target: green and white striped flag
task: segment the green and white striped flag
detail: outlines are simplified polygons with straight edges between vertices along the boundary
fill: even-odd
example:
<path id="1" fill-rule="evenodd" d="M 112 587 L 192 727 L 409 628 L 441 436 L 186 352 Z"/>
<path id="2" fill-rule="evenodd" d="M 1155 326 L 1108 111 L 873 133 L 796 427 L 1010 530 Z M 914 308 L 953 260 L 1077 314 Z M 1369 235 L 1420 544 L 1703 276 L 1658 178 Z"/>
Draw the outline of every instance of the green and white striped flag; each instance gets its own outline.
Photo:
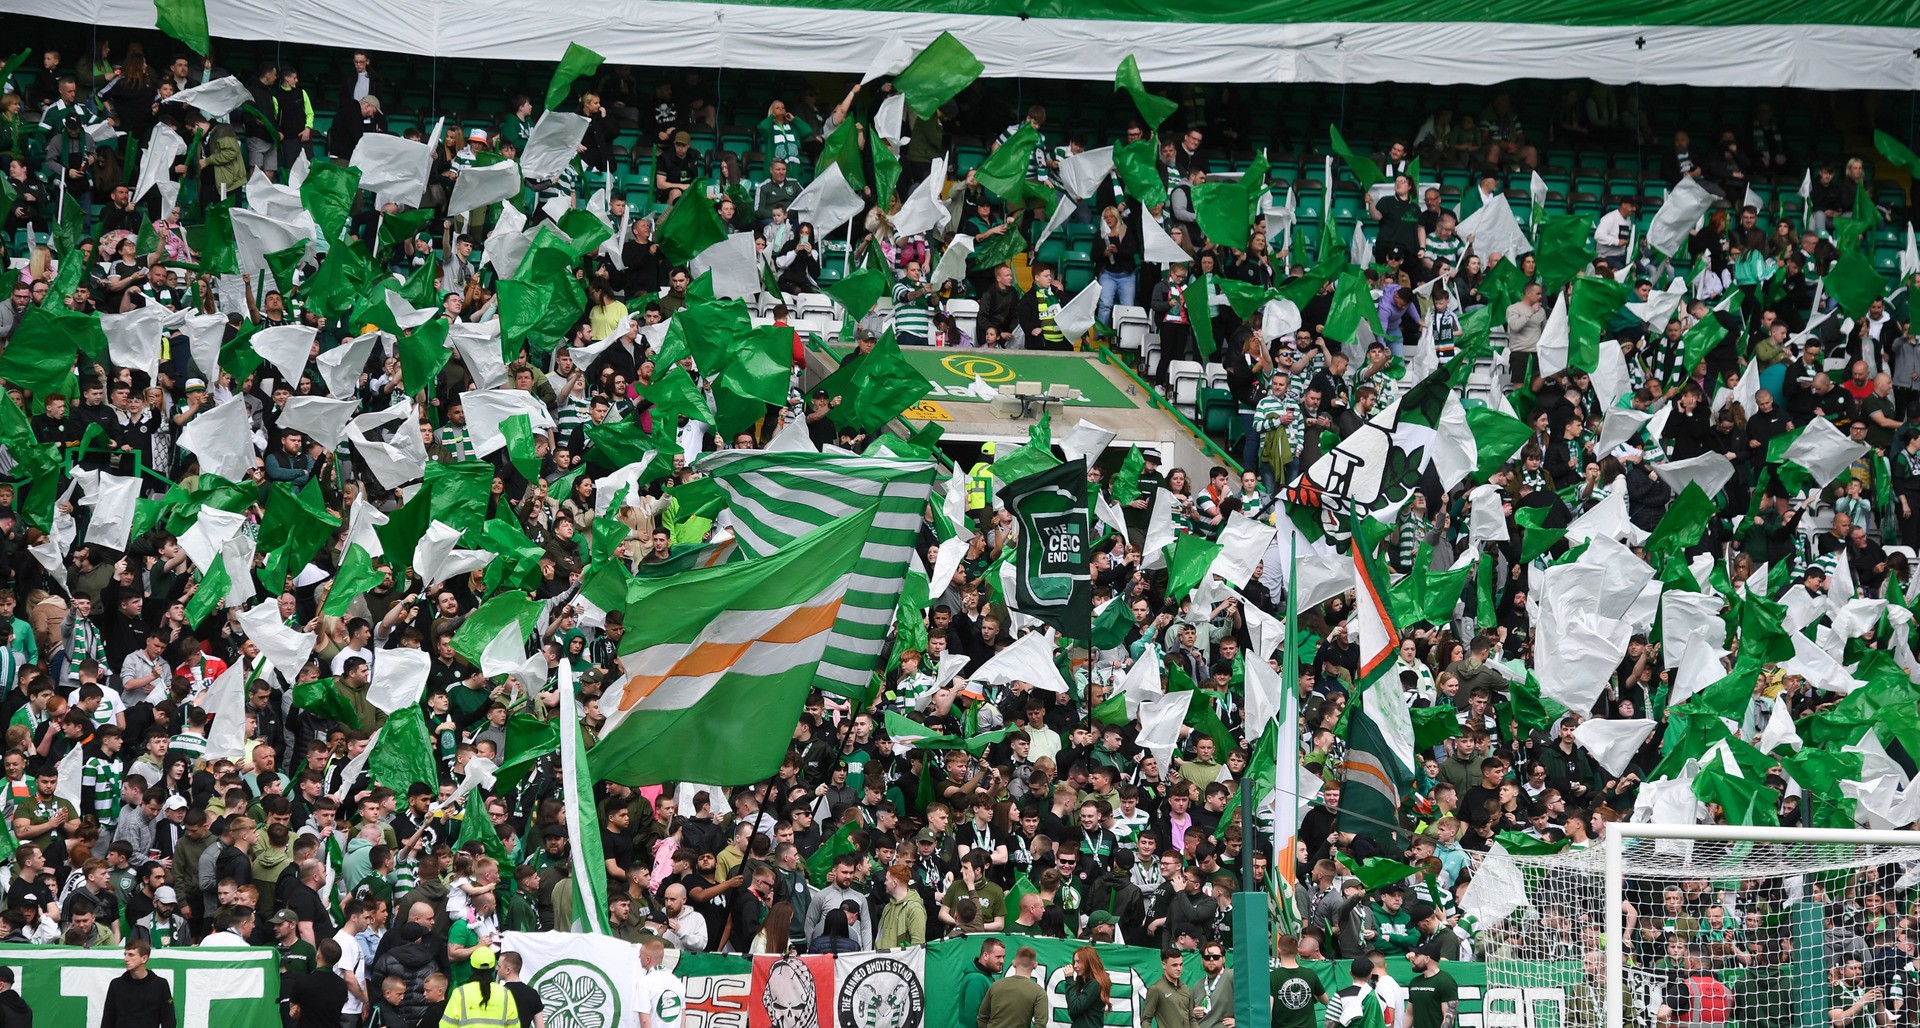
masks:
<path id="1" fill-rule="evenodd" d="M 570 663 L 563 660 L 558 665 L 559 720 L 566 826 L 570 842 L 571 874 L 576 887 L 572 931 L 609 934 L 606 921 L 608 897 L 606 868 L 587 752 L 580 730 L 581 724 Z M 482 805 L 479 816 L 486 816 Z"/>
<path id="2" fill-rule="evenodd" d="M 693 780 L 725 786 L 760 782 L 777 772 L 842 610 L 865 575 L 863 551 L 876 519 L 874 507 L 833 523 L 769 557 L 686 571 L 665 579 L 637 579 L 627 588 L 627 629 L 619 647 L 626 676 L 601 700 L 609 720 L 591 754 L 592 777 L 634 786 Z"/>
<path id="3" fill-rule="evenodd" d="M 1359 651 L 1359 674 L 1353 685 L 1355 703 L 1347 716 L 1347 752 L 1342 764 L 1343 791 L 1337 829 L 1371 837 L 1386 854 L 1403 852 L 1410 840 L 1400 826 L 1399 811 L 1403 795 L 1412 782 L 1413 726 L 1402 687 L 1393 672 L 1399 641 L 1387 595 L 1390 581 L 1385 567 L 1374 554 L 1388 527 L 1370 517 L 1354 516 L 1351 545 L 1356 589 L 1355 611 L 1349 624 L 1353 642 Z"/>
<path id="4" fill-rule="evenodd" d="M 935 468 L 929 461 L 787 452 L 735 451 L 713 455 L 698 464 L 727 495 L 729 519 L 741 553 L 751 559 L 768 557 L 816 529 L 865 511 L 873 512 L 872 529 L 862 548 L 837 619 L 820 660 L 817 687 L 847 697 L 863 697 L 883 649 L 932 486 Z"/>

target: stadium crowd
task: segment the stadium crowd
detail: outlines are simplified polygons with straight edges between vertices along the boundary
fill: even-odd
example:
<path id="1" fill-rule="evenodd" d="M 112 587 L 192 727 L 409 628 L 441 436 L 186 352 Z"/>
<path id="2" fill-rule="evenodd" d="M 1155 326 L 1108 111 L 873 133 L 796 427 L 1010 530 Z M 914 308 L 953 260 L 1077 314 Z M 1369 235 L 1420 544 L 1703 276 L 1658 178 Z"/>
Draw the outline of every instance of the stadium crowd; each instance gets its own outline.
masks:
<path id="1" fill-rule="evenodd" d="M 1481 253 L 1411 164 L 1470 171 L 1478 203 L 1525 188 L 1548 135 L 1659 149 L 1646 118 L 1595 86 L 1543 125 L 1523 125 L 1500 92 L 1474 118 L 1453 110 L 1380 147 L 1387 192 L 1364 203 L 1372 337 L 1327 338 L 1339 288 L 1325 275 L 1302 291 L 1284 332 L 1219 300 L 1221 279 L 1281 291 L 1314 275 L 1308 220 L 1266 216 L 1240 250 L 1204 238 L 1192 197 L 1233 134 L 1187 103 L 1158 131 L 1135 121 L 1122 141 L 1157 137 L 1165 205 L 1147 206 L 1112 173 L 1086 208 L 1102 339 L 1117 307 L 1148 308 L 1162 351 L 1152 381 L 1214 339 L 1236 411 L 1243 471 L 1102 460 L 1102 495 L 1133 472 L 1126 526 L 1094 553 L 1093 600 L 1125 605 L 1118 638 L 1073 659 L 1068 692 L 935 677 L 950 653 L 984 663 L 1018 635 L 994 580 L 1014 526 L 982 471 L 966 505 L 977 530 L 952 582 L 935 583 L 915 647 L 897 647 L 867 704 L 816 693 L 775 781 L 747 787 L 598 785 L 592 820 L 606 863 L 613 934 L 694 952 L 839 953 L 984 931 L 1123 942 L 1219 962 L 1243 873 L 1278 899 L 1265 815 L 1249 830 L 1235 790 L 1267 757 L 1243 720 L 1255 615 L 1281 616 L 1286 602 L 1261 574 L 1215 604 L 1169 598 L 1167 572 L 1142 568 L 1153 490 L 1171 491 L 1178 532 L 1212 540 L 1237 515 L 1285 523 L 1277 490 L 1417 384 L 1407 367 L 1418 347 L 1448 360 L 1476 311 L 1491 314 L 1493 379 L 1486 403 L 1523 421 L 1527 439 L 1485 479 L 1505 527 L 1474 584 L 1440 609 L 1402 610 L 1396 679 L 1425 734 L 1392 824 L 1342 816 L 1349 708 L 1363 676 L 1349 592 L 1316 602 L 1286 629 L 1298 663 L 1298 753 L 1324 784 L 1304 818 L 1293 860 L 1302 930 L 1283 944 L 1289 962 L 1410 955 L 1420 977 L 1488 950 L 1578 962 L 1596 946 L 1591 908 L 1519 933 L 1474 925 L 1461 900 L 1490 847 L 1586 847 L 1636 808 L 1672 745 L 1667 717 L 1684 640 L 1637 632 L 1590 710 L 1542 698 L 1527 578 L 1576 548 L 1544 536 L 1618 501 L 1642 544 L 1684 496 L 1655 465 L 1723 453 L 1733 469 L 1687 555 L 1706 554 L 1731 611 L 1764 574 L 1825 607 L 1831 583 L 1904 609 L 1920 525 L 1920 356 L 1903 294 L 1841 313 L 1823 278 L 1853 242 L 1908 214 L 1860 207 L 1861 158 L 1793 153 L 1764 108 L 1705 148 L 1673 131 L 1666 178 L 1695 180 L 1719 201 L 1684 247 L 1686 297 L 1648 316 L 1673 267 L 1644 246 L 1639 196 L 1620 196 L 1592 221 L 1589 276 L 1622 274 L 1629 296 L 1597 314 L 1602 339 L 1625 343 L 1623 408 L 1673 413 L 1599 446 L 1608 410 L 1590 367 L 1538 374 L 1559 288 L 1542 289 L 1534 257 Z M 455 352 L 429 384 L 407 381 L 400 357 L 378 347 L 337 396 L 317 363 L 367 321 L 312 310 L 313 262 L 286 288 L 195 267 L 205 241 L 138 181 L 115 130 L 144 145 L 160 121 L 194 142 L 163 175 L 203 201 L 351 154 L 389 124 L 379 58 L 236 67 L 251 102 L 215 120 L 167 96 L 228 75 L 214 60 L 103 47 L 97 55 L 37 50 L 0 94 L 5 243 L 15 272 L 0 320 L 5 345 L 49 297 L 69 312 L 190 311 L 228 315 L 220 366 L 200 364 L 184 330 L 170 335 L 155 376 L 99 353 L 76 355 L 76 397 L 9 384 L 32 440 L 57 445 L 59 513 L 88 521 L 66 486 L 88 472 L 138 477 L 145 516 L 122 550 L 87 540 L 41 560 L 50 529 L 24 515 L 28 480 L 0 484 L 0 716 L 6 717 L 4 807 L 13 838 L 0 945 L 275 945 L 290 1004 L 338 1004 L 339 1023 L 432 1024 L 477 966 L 516 985 L 513 953 L 491 968 L 499 934 L 574 924 L 569 833 L 550 754 L 508 783 L 453 798 L 474 759 L 502 764 L 559 709 L 555 685 L 483 673 L 453 649 L 453 633 L 493 589 L 484 569 L 432 583 L 383 558 L 349 602 L 334 604 L 355 499 L 398 506 L 357 453 L 279 424 L 291 398 L 328 395 L 373 413 L 414 398 L 430 462 L 490 462 L 486 519 L 507 519 L 539 550 L 536 599 L 561 601 L 532 644 L 574 673 L 590 737 L 605 720 L 595 700 L 620 680 L 621 613 L 584 628 L 575 591 L 610 516 L 625 524 L 615 558 L 638 570 L 707 541 L 676 518 L 671 490 L 697 478 L 691 451 L 612 516 L 594 498 L 596 428 L 625 424 L 684 439 L 685 413 L 660 403 L 657 326 L 699 300 L 695 277 L 654 238 L 665 212 L 702 184 L 728 227 L 754 232 L 775 321 L 823 283 L 823 239 L 787 212 L 839 124 L 855 119 L 864 181 L 897 160 L 897 187 L 853 219 L 854 254 L 878 248 L 893 300 L 857 328 L 859 353 L 887 334 L 902 345 L 1078 349 L 1055 320 L 1071 296 L 1026 247 L 1045 218 L 956 175 L 961 231 L 978 247 L 964 274 L 932 284 L 944 240 L 895 235 L 890 218 L 943 154 L 941 115 L 913 119 L 897 156 L 863 125 L 883 84 L 825 105 L 810 89 L 771 105 L 757 129 L 766 178 L 749 181 L 737 155 L 693 148 L 713 109 L 629 68 L 609 68 L 574 104 L 590 123 L 575 164 L 508 203 L 535 224 L 588 202 L 631 128 L 655 151 L 650 195 L 603 195 L 600 212 L 627 234 L 572 264 L 588 300 L 575 323 L 508 356 L 507 387 L 532 393 L 558 427 L 533 439 L 534 470 L 501 449 L 480 458 L 459 399 L 478 374 Z M 243 753 L 208 759 L 207 687 L 233 664 L 264 661 L 235 611 L 194 605 L 198 574 L 168 513 L 236 488 L 252 534 L 277 483 L 294 486 L 330 528 L 278 597 L 281 620 L 319 640 L 296 681 L 258 672 L 247 684 Z M 407 206 L 360 204 L 345 226 L 398 282 L 430 279 L 431 317 L 476 324 L 499 314 L 498 272 L 480 261 L 502 210 L 448 216 L 458 175 L 526 148 L 538 99 L 503 97 L 492 126 L 446 129 L 420 210 L 401 239 L 381 227 Z M 1726 968 L 1787 960 L 1773 905 L 1738 887 L 1637 895 L 1633 959 L 1647 968 Z M 1889 898 L 1863 881 L 1830 888 L 1837 1028 L 1911 1016 L 1861 975 L 1911 974 L 1912 939 Z M 371 669 L 394 646 L 432 654 L 424 708 L 441 780 L 392 790 L 354 764 L 387 716 L 367 698 Z M 1452 568 L 1486 511 L 1427 475 L 1391 525 L 1386 557 L 1400 575 Z M 703 449 L 758 448 L 795 423 L 814 445 L 864 449 L 885 427 L 833 418 L 839 395 L 802 396 L 798 332 L 792 394 L 732 437 L 695 425 Z M 1138 743 L 1139 721 L 1107 702 L 1143 654 L 1201 697 L 1170 761 Z M 178 439 L 197 417 L 230 400 L 247 404 L 257 458 L 245 482 L 211 482 Z M 1828 713 L 1841 695 L 1785 660 L 1770 662 L 1731 715 L 1749 742 L 1781 707 L 1790 721 Z M 1810 497 L 1782 487 L 1777 439 L 1822 418 L 1867 450 Z M 305 372 L 289 382 L 267 364 L 236 378 L 225 350 L 247 332 L 291 323 L 320 330 Z M 1584 720 L 1655 720 L 1656 726 L 1616 768 L 1604 767 L 1575 734 Z M 1759 771 L 1766 824 L 1815 823 L 1806 782 L 1771 765 Z M 890 714 L 957 738 L 1007 730 L 979 750 L 896 746 Z M 1032 150 L 1026 176 L 1042 184 L 1094 141 L 1069 129 Z M 1164 267 L 1144 259 L 1143 218 L 1157 222 L 1190 258 Z M 1751 183 L 1791 185 L 1812 162 L 1807 201 L 1746 205 Z M 1703 319 L 1726 330 L 1690 367 L 1683 342 Z M 328 681 L 343 706 L 297 706 L 296 687 Z M 62 758 L 82 753 L 78 803 L 63 795 Z M 1864 651 L 1890 654 L 1899 622 L 1865 632 Z M 1231 1006 L 1157 1021 L 1214 1028 Z M 1033 104 L 1001 136 L 1049 124 Z M 583 367 L 568 349 L 613 340 Z M 1751 366 L 1759 387 L 1728 401 Z M 930 508 L 921 553 L 940 542 Z"/>

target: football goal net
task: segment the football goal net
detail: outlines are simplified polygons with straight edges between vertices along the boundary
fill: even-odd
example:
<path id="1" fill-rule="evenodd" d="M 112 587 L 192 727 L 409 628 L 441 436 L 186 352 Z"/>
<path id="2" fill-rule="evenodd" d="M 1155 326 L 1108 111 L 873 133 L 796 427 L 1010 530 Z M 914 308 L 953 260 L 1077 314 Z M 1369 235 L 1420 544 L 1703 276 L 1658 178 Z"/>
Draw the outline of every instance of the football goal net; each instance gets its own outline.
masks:
<path id="1" fill-rule="evenodd" d="M 1482 859 L 1462 901 L 1487 978 L 1482 1003 L 1483 1028 L 1667 1028 L 1679 1025 L 1735 1025 L 1750 1028 L 1882 1028 L 1920 1023 L 1920 971 L 1915 971 L 1912 927 L 1900 918 L 1920 880 L 1920 832 L 1863 831 L 1615 823 L 1592 847 L 1521 855 L 1497 846 Z"/>

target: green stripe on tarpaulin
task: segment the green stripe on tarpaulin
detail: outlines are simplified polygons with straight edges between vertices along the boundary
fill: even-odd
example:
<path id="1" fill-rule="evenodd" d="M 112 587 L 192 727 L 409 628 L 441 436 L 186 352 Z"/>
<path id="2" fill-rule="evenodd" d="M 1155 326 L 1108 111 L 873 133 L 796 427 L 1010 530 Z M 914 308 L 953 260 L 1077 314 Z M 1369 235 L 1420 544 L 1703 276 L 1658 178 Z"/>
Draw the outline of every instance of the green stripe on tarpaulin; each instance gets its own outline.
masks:
<path id="1" fill-rule="evenodd" d="M 899 352 L 909 365 L 926 377 L 935 389 L 925 398 L 938 403 L 983 403 L 967 391 L 976 374 L 989 385 L 996 387 L 1017 382 L 1035 382 L 1043 388 L 1052 385 L 1065 385 L 1080 391 L 1082 398 L 1065 402 L 1066 409 L 1088 407 L 1132 409 L 1143 405 L 1139 400 L 1127 396 L 1101 372 L 1098 362 L 1087 356 L 1066 353 L 1050 355 L 1013 351 L 964 348 L 902 347 Z M 851 348 L 838 346 L 826 348 L 836 361 L 843 359 Z"/>
<path id="2" fill-rule="evenodd" d="M 1853 0 L 1819 5 L 1782 0 L 1731 5 L 1717 0 L 1681 0 L 1674 2 L 1589 3 L 1578 0 L 1549 0 L 1539 3 L 1516 0 L 1439 0 L 1407 13 L 1403 20 L 1594 27 L 1627 25 L 1670 26 L 1800 25 L 1920 27 L 1920 7 L 1877 0 Z M 1054 0 L 708 0 L 730 5 L 870 11 L 883 13 L 1215 24 L 1249 24 L 1376 23 L 1381 19 L 1378 6 L 1353 0 L 1261 0 L 1249 4 L 1232 0 L 1194 0 L 1178 4 L 1122 0 L 1095 5 Z"/>

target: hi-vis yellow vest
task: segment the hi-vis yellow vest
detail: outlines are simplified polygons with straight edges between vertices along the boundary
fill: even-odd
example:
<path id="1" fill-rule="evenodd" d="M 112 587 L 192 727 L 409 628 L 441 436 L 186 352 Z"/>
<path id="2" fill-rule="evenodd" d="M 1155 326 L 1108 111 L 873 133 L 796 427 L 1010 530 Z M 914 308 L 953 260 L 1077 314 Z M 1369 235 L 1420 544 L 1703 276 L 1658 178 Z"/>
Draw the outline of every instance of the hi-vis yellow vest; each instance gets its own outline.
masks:
<path id="1" fill-rule="evenodd" d="M 519 1028 L 520 1020 L 515 1003 L 510 992 L 504 984 L 496 981 L 490 984 L 490 999 L 482 1001 L 479 982 L 470 982 L 462 985 L 449 996 L 439 1028 Z"/>

